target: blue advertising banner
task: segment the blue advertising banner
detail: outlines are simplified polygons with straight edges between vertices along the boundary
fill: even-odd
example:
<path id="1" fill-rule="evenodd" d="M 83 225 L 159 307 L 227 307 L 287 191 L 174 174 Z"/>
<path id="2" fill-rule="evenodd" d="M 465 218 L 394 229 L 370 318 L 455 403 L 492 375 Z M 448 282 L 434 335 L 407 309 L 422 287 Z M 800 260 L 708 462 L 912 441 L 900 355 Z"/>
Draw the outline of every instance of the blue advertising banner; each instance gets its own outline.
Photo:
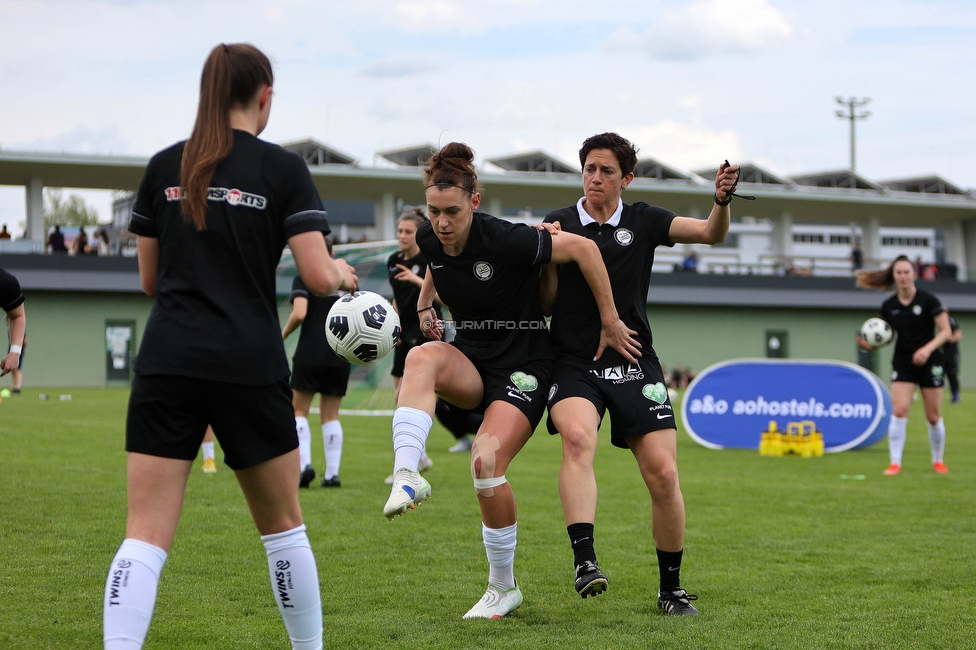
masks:
<path id="1" fill-rule="evenodd" d="M 698 443 L 713 449 L 732 448 L 758 449 L 761 435 L 773 420 L 783 432 L 791 422 L 812 421 L 823 435 L 825 452 L 836 452 L 869 446 L 886 436 L 891 410 L 891 399 L 886 386 L 874 374 L 859 366 L 841 361 L 814 360 L 738 359 L 718 363 L 703 370 L 688 387 L 681 405 L 683 422 L 690 436 Z"/>

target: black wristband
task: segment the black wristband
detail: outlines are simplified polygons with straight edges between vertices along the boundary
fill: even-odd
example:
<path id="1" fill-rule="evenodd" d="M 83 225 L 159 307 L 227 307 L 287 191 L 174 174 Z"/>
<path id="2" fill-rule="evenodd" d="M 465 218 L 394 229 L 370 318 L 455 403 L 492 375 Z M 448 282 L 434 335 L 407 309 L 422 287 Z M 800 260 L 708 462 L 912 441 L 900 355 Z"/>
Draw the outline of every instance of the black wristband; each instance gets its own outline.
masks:
<path id="1" fill-rule="evenodd" d="M 730 193 L 725 201 L 722 201 L 718 199 L 717 193 L 713 195 L 715 204 L 723 207 L 729 205 L 732 201 L 733 195 Z"/>
<path id="2" fill-rule="evenodd" d="M 429 307 L 418 310 L 417 311 L 418 314 L 428 310 L 436 310 L 434 306 L 429 306 Z"/>

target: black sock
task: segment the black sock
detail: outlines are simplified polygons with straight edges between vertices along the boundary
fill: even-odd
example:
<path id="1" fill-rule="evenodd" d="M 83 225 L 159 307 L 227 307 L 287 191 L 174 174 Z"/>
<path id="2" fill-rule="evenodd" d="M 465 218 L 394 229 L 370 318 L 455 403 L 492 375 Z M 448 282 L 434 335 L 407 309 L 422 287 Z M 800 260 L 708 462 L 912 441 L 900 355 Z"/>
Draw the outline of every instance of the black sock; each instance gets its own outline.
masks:
<path id="1" fill-rule="evenodd" d="M 596 563 L 596 557 L 593 544 L 594 524 L 588 523 L 576 523 L 567 527 L 568 532 L 574 553 L 574 560 L 576 567 L 588 560 Z"/>
<path id="2" fill-rule="evenodd" d="M 662 592 L 680 589 L 680 569 L 683 551 L 671 552 L 664 551 L 657 549 L 657 553 L 659 564 L 660 576 L 660 589 Z"/>

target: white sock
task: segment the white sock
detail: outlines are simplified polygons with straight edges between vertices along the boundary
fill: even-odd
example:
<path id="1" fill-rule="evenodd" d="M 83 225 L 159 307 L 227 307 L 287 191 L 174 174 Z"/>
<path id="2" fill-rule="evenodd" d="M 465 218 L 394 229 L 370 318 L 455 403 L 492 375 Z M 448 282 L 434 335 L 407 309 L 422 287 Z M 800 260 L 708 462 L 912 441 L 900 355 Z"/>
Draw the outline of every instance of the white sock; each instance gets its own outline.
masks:
<path id="1" fill-rule="evenodd" d="M 324 478 L 328 479 L 337 476 L 339 472 L 341 460 L 343 440 L 343 430 L 339 420 L 333 420 L 322 424 L 322 431 L 326 457 L 326 466 Z"/>
<path id="2" fill-rule="evenodd" d="M 937 423 L 928 425 L 929 437 L 932 459 L 933 464 L 943 462 L 946 433 L 943 418 L 940 418 Z"/>
<path id="3" fill-rule="evenodd" d="M 432 419 L 426 412 L 409 407 L 398 407 L 395 411 L 393 418 L 393 443 L 395 455 L 394 470 L 405 468 L 415 472 L 418 471 L 419 462 L 424 453 L 426 440 L 432 425 Z"/>
<path id="4" fill-rule="evenodd" d="M 489 565 L 489 582 L 499 588 L 505 590 L 515 588 L 514 569 L 515 552 L 517 541 L 517 523 L 503 529 L 491 529 L 483 524 L 483 540 Z"/>
<path id="5" fill-rule="evenodd" d="M 139 650 L 144 642 L 153 613 L 160 573 L 167 558 L 167 552 L 155 546 L 135 539 L 124 539 L 111 564 L 106 583 L 103 607 L 103 638 L 105 650 Z"/>
<path id="6" fill-rule="evenodd" d="M 906 431 L 907 425 L 907 418 L 901 418 L 892 416 L 890 421 L 888 433 L 891 464 L 902 465 L 902 457 L 907 435 Z"/>
<path id="7" fill-rule="evenodd" d="M 215 459 L 215 446 L 214 442 L 205 442 L 201 444 L 204 459 Z"/>
<path id="8" fill-rule="evenodd" d="M 302 525 L 292 530 L 260 537 L 266 549 L 273 593 L 287 630 L 293 650 L 322 650 L 323 624 L 320 591 L 316 563 L 306 533 L 306 527 Z"/>
<path id="9" fill-rule="evenodd" d="M 307 418 L 303 417 L 295 417 L 299 445 L 300 467 L 300 471 L 311 464 L 311 437 L 310 430 Z"/>

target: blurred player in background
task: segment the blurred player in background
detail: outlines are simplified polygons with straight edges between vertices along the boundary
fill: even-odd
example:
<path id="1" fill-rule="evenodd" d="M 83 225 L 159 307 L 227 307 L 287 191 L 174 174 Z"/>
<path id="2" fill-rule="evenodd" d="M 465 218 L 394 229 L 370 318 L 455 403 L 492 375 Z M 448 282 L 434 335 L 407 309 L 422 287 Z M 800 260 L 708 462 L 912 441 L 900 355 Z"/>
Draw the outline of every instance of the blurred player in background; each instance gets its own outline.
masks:
<path id="1" fill-rule="evenodd" d="M 23 349 L 26 345 L 26 318 L 24 305 L 25 299 L 18 281 L 15 276 L 0 268 L 0 309 L 4 310 L 8 336 L 8 350 L 0 362 L 0 377 L 10 373 L 13 379 L 13 393 L 18 395 L 21 391 L 22 374 L 20 370 L 23 360 Z"/>
<path id="2" fill-rule="evenodd" d="M 477 211 L 481 200 L 470 147 L 452 142 L 433 155 L 424 170 L 425 194 L 431 220 L 420 227 L 415 237 L 430 266 L 418 299 L 421 329 L 435 340 L 413 348 L 407 357 L 393 427 L 395 481 L 383 514 L 391 519 L 429 498 L 430 486 L 417 470 L 431 426 L 437 396 L 465 409 L 484 409 L 484 421 L 472 446 L 471 469 L 482 517 L 482 535 L 489 564 L 488 590 L 463 618 L 500 618 L 522 604 L 522 594 L 514 579 L 514 565 L 517 531 L 517 510 L 514 494 L 505 474 L 509 464 L 528 440 L 543 414 L 553 358 L 539 301 L 539 270 L 549 260 L 578 263 L 597 298 L 604 328 L 599 351 L 608 344 L 636 351 L 613 305 L 609 281 L 595 245 L 582 238 L 565 234 L 555 239 L 546 231 L 511 223 Z M 436 318 L 433 303 L 435 288 L 438 296 L 451 311 L 457 333 L 451 344 L 440 341 L 444 325 Z"/>
<path id="3" fill-rule="evenodd" d="M 906 255 L 897 257 L 887 268 L 873 271 L 861 270 L 856 273 L 856 286 L 872 289 L 889 289 L 894 286 L 897 291 L 881 305 L 881 318 L 889 323 L 897 336 L 892 362 L 891 394 L 893 411 L 888 430 L 890 464 L 883 474 L 895 475 L 901 472 L 903 452 L 907 435 L 907 421 L 916 386 L 920 387 L 928 426 L 933 470 L 938 473 L 947 473 L 948 469 L 944 462 L 946 431 L 941 413 L 945 370 L 943 347 L 952 337 L 948 314 L 942 303 L 935 295 L 916 287 L 917 268 Z M 872 348 L 863 338 L 858 336 L 858 345 L 864 349 Z"/>
<path id="4" fill-rule="evenodd" d="M 301 327 L 299 341 L 294 354 L 291 380 L 292 400 L 299 443 L 300 487 L 307 488 L 316 475 L 311 460 L 311 436 L 308 417 L 315 393 L 320 393 L 320 419 L 326 459 L 325 471 L 320 486 L 325 487 L 340 487 L 339 473 L 343 443 L 343 431 L 339 418 L 340 404 L 347 391 L 351 365 L 337 355 L 328 343 L 325 332 L 329 310 L 340 298 L 339 294 L 322 297 L 310 293 L 299 275 L 295 275 L 289 299 L 294 307 L 282 331 L 282 338 L 286 339 L 296 328 Z M 329 255 L 333 255 L 331 239 L 326 237 Z"/>
<path id="5" fill-rule="evenodd" d="M 276 269 L 286 242 L 309 289 L 320 295 L 357 286 L 354 272 L 345 262 L 331 260 L 323 237 L 330 232 L 325 213 L 303 158 L 256 138 L 266 127 L 271 107 L 273 74 L 269 59 L 252 45 L 220 45 L 211 51 L 204 66 L 196 122 L 190 138 L 153 155 L 146 169 L 127 229 L 136 235 L 141 289 L 155 299 L 136 361 L 126 424 L 128 514 L 125 537 L 108 570 L 103 601 L 103 637 L 106 650 L 130 650 L 142 647 L 155 605 L 158 581 L 180 519 L 187 478 L 209 423 L 220 441 L 226 464 L 234 470 L 265 548 L 273 594 L 294 650 L 322 649 L 322 612 L 316 564 L 304 526 L 298 496 L 298 444 L 288 382 L 289 368 L 279 328 L 275 290 Z M 225 558 L 238 569 L 240 558 Z"/>
<path id="6" fill-rule="evenodd" d="M 600 345 L 600 315 L 577 264 L 549 264 L 544 268 L 543 304 L 552 309 L 551 334 L 557 358 L 549 398 L 549 431 L 562 437 L 563 457 L 559 479 L 560 495 L 575 562 L 575 589 L 583 598 L 606 591 L 609 582 L 597 563 L 593 540 L 598 488 L 593 467 L 602 417 L 610 411 L 612 445 L 632 451 L 652 500 L 652 528 L 660 570 L 657 606 L 669 615 L 698 615 L 691 601 L 698 599 L 680 587 L 680 570 L 684 546 L 685 508 L 679 485 L 676 455 L 676 425 L 662 367 L 653 349 L 646 302 L 655 247 L 683 243 L 715 244 L 724 241 L 729 227 L 731 200 L 739 169 L 725 162 L 716 174 L 714 204 L 707 220 L 677 216 L 669 210 L 640 203 L 624 204 L 620 195 L 633 179 L 638 154 L 632 143 L 613 132 L 587 138 L 579 152 L 584 194 L 577 204 L 548 214 L 545 221 L 560 230 L 588 238 L 597 244 L 612 284 L 614 301 L 627 328 L 637 334 L 641 357 L 638 361 L 609 349 L 599 360 L 594 356 Z"/>

